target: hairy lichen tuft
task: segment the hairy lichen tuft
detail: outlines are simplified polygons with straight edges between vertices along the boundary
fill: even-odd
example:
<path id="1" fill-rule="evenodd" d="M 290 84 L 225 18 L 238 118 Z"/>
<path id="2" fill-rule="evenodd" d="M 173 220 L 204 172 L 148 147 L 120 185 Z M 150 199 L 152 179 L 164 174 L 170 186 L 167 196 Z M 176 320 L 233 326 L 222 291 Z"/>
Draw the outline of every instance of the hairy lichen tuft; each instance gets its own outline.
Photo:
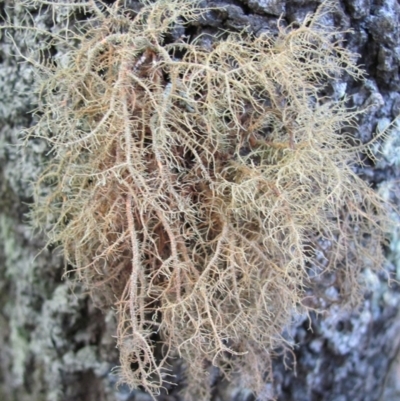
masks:
<path id="1" fill-rule="evenodd" d="M 171 360 L 179 356 L 187 362 L 187 393 L 197 399 L 207 399 L 207 363 L 218 367 L 228 379 L 238 372 L 246 386 L 259 393 L 268 374 L 272 350 L 285 344 L 281 334 L 295 311 L 308 311 L 306 295 L 318 293 L 312 278 L 332 271 L 341 304 L 355 302 L 361 293 L 360 271 L 365 265 L 374 268 L 382 264 L 381 244 L 385 233 L 385 211 L 381 199 L 352 171 L 352 164 L 359 162 L 356 151 L 346 141 L 346 129 L 354 126 L 357 113 L 346 109 L 346 99 L 338 101 L 322 95 L 327 84 L 346 73 L 357 79 L 362 76 L 351 55 L 319 21 L 330 5 L 323 5 L 314 16 L 308 16 L 299 27 L 280 27 L 278 36 L 224 33 L 206 48 L 200 38 L 171 39 L 174 26 L 194 23 L 207 10 L 188 0 L 146 1 L 137 13 L 125 10 L 118 1 L 111 7 L 92 1 L 70 5 L 86 12 L 87 22 L 51 34 L 50 42 L 66 49 L 65 57 L 54 65 L 40 65 L 38 124 L 29 132 L 30 137 L 45 138 L 51 146 L 51 159 L 35 185 L 35 204 L 32 213 L 34 223 L 46 229 L 51 243 L 59 244 L 71 269 L 104 303 L 118 306 L 118 345 L 121 356 L 121 377 L 124 382 L 143 387 L 154 396 L 169 379 Z M 52 1 L 25 2 L 48 7 Z"/>

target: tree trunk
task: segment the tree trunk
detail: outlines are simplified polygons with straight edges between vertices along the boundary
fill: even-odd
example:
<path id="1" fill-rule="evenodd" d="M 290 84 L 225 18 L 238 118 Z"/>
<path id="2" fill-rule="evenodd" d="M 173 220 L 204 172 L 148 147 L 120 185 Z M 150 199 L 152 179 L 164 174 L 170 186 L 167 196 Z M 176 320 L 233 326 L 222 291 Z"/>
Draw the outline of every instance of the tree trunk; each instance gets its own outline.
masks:
<path id="1" fill-rule="evenodd" d="M 32 88 L 37 78 L 28 62 L 21 62 L 20 53 L 26 56 L 39 50 L 43 37 L 39 34 L 28 36 L 9 30 L 13 37 L 3 34 L 0 43 L 0 186 L 0 308 L 0 398 L 5 401 L 90 401 L 149 400 L 149 396 L 138 390 L 131 391 L 125 386 L 116 387 L 117 376 L 112 371 L 118 364 L 118 351 L 115 346 L 116 321 L 113 312 L 105 313 L 96 308 L 84 288 L 77 284 L 71 285 L 64 273 L 63 261 L 58 249 L 46 249 L 44 238 L 30 229 L 28 212 L 32 197 L 31 181 L 35 179 L 47 156 L 45 147 L 40 140 L 31 140 L 23 144 L 21 130 L 35 124 L 31 111 L 37 103 Z M 400 361 L 400 322 L 399 313 L 400 291 L 397 282 L 388 283 L 388 275 L 400 280 L 399 245 L 397 234 L 393 233 L 391 245 L 387 247 L 388 263 L 385 274 L 365 273 L 370 287 L 359 310 L 344 311 L 332 306 L 323 314 L 296 318 L 287 335 L 293 339 L 293 352 L 275 356 L 273 370 L 274 382 L 266 384 L 265 392 L 258 398 L 262 401 L 270 396 L 283 401 L 395 401 L 400 395 L 399 377 Z M 326 19 L 326 23 L 341 31 L 352 29 L 353 33 L 346 33 L 346 46 L 361 56 L 358 61 L 367 71 L 366 79 L 355 82 L 343 77 L 342 90 L 336 82 L 332 92 L 350 95 L 350 106 L 369 110 L 358 119 L 359 128 L 353 135 L 364 143 L 370 141 L 376 131 L 385 128 L 400 112 L 400 5 L 394 0 L 342 0 Z M 240 31 L 246 28 L 257 34 L 264 31 L 276 33 L 278 21 L 282 25 L 301 21 L 308 12 L 314 12 L 319 3 L 306 0 L 205 0 L 208 5 L 224 7 L 224 11 L 208 13 L 198 26 L 188 28 L 186 34 L 217 33 L 219 29 Z M 357 173 L 387 197 L 396 200 L 398 195 L 396 185 L 400 170 L 398 129 L 392 129 L 376 148 L 378 158 L 375 162 L 365 155 L 365 165 L 357 168 Z M 241 388 L 234 382 L 227 383 L 215 372 L 213 379 L 213 401 L 249 401 L 255 398 L 248 389 Z M 15 25 L 22 24 L 23 11 L 10 0 L 0 0 L 0 12 L 4 18 L 8 15 Z M 57 30 L 57 19 L 49 12 L 40 14 L 32 7 L 30 13 L 42 29 Z M 177 361 L 175 380 L 178 386 L 169 388 L 169 394 L 162 394 L 158 400 L 182 400 L 179 394 L 183 381 L 183 369 Z M 138 4 L 134 0 L 127 1 L 126 7 L 137 8 Z M 50 59 L 56 54 L 45 54 Z"/>

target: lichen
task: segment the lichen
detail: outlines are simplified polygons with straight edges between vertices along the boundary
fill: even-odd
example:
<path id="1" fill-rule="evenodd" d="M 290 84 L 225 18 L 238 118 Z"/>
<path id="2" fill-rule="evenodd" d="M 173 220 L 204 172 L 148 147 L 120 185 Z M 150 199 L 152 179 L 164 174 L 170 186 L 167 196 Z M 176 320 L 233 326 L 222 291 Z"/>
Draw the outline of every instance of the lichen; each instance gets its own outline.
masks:
<path id="1" fill-rule="evenodd" d="M 87 286 L 104 308 L 113 304 L 118 308 L 118 344 L 121 355 L 121 379 L 133 386 L 143 386 L 154 397 L 169 380 L 171 361 L 179 356 L 186 360 L 187 397 L 207 399 L 211 386 L 206 386 L 208 367 L 214 365 L 229 379 L 240 373 L 243 383 L 259 394 L 269 373 L 274 348 L 287 345 L 281 333 L 296 313 L 311 310 L 305 299 L 319 290 L 316 278 L 327 272 L 333 277 L 333 287 L 318 296 L 334 297 L 336 303 L 354 305 L 362 291 L 362 268 L 379 269 L 383 260 L 381 242 L 385 240 L 388 220 L 383 200 L 354 173 L 352 166 L 358 162 L 358 149 L 347 142 L 346 128 L 353 127 L 358 112 L 346 110 L 346 99 L 328 97 L 324 91 L 329 82 L 346 73 L 356 79 L 363 75 L 353 62 L 354 56 L 344 49 L 323 21 L 332 6 L 329 2 L 295 28 L 278 26 L 278 35 L 239 33 L 226 33 L 214 39 L 210 49 L 195 38 L 174 38 L 174 25 L 193 24 L 206 12 L 194 2 L 182 0 L 145 2 L 140 12 L 125 12 L 118 1 L 112 7 L 91 2 L 72 4 L 92 16 L 85 24 L 69 27 L 67 22 L 58 33 L 48 33 L 51 46 L 64 47 L 67 54 L 54 64 L 37 64 L 38 123 L 27 132 L 27 142 L 44 138 L 50 148 L 49 159 L 34 186 L 35 205 L 30 216 L 48 235 L 50 245 L 60 245 L 66 261 L 76 278 Z M 46 305 L 48 314 L 56 304 L 58 314 L 72 316 L 73 304 L 59 304 L 57 291 Z M 63 346 L 63 333 L 47 333 L 58 348 Z M 47 2 L 26 0 L 25 4 L 52 5 Z M 79 354 L 68 356 L 79 365 Z"/>

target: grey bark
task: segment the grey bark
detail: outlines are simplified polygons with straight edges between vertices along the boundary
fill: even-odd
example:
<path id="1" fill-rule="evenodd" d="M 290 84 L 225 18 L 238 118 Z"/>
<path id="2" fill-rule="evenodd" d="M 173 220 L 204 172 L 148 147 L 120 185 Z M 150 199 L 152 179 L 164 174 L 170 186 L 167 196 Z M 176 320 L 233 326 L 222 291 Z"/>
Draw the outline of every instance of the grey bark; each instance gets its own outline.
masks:
<path id="1" fill-rule="evenodd" d="M 114 345 L 115 323 L 113 313 L 104 314 L 95 307 L 83 288 L 76 285 L 72 289 L 67 277 L 63 278 L 63 261 L 57 249 L 44 249 L 44 239 L 30 229 L 27 213 L 32 200 L 30 182 L 34 179 L 47 155 L 41 141 L 29 141 L 21 148 L 21 129 L 35 124 L 31 112 L 36 102 L 31 89 L 36 78 L 28 64 L 21 62 L 9 37 L 3 35 L 0 45 L 0 278 L 0 399 L 6 401 L 97 401 L 148 400 L 144 393 L 115 386 L 116 378 L 112 371 L 118 364 L 118 351 Z M 399 312 L 400 290 L 397 283 L 388 284 L 387 275 L 400 279 L 399 243 L 398 233 L 393 233 L 392 243 L 388 249 L 387 274 L 376 275 L 366 271 L 370 288 L 361 307 L 358 311 L 342 311 L 331 306 L 324 315 L 307 318 L 299 316 L 288 331 L 293 339 L 294 354 L 277 355 L 274 365 L 274 382 L 266 385 L 265 394 L 260 396 L 261 401 L 272 394 L 280 401 L 395 401 L 400 395 L 397 372 L 400 368 L 400 321 Z M 326 23 L 340 30 L 353 29 L 353 33 L 346 34 L 347 46 L 360 55 L 359 63 L 364 65 L 368 75 L 363 82 L 354 82 L 343 76 L 343 81 L 329 89 L 334 96 L 350 95 L 350 106 L 359 107 L 369 106 L 369 112 L 359 119 L 359 130 L 353 134 L 364 142 L 368 142 L 377 130 L 385 128 L 400 112 L 400 6 L 396 0 L 342 0 L 334 14 L 326 18 Z M 218 29 L 241 30 L 246 28 L 257 34 L 264 31 L 276 32 L 278 17 L 281 25 L 299 21 L 309 12 L 315 11 L 319 2 L 306 0 L 206 0 L 209 4 L 225 6 L 223 11 L 210 12 L 191 33 L 216 33 Z M 365 155 L 365 166 L 358 168 L 358 173 L 388 197 L 396 200 L 399 194 L 395 184 L 400 175 L 400 130 L 392 129 L 387 139 L 375 149 L 381 154 L 375 163 Z M 213 400 L 230 401 L 250 400 L 254 398 L 249 391 L 225 382 L 215 371 Z M 23 54 L 39 49 L 42 37 L 33 35 L 28 44 L 16 33 L 13 39 Z M 12 0 L 0 0 L 0 11 L 4 17 L 6 12 L 18 24 L 21 13 Z M 177 392 L 182 384 L 182 370 L 177 362 L 176 371 L 177 387 L 171 387 L 169 395 L 163 394 L 159 400 L 181 400 Z M 37 19 L 43 29 L 57 29 L 57 23 L 50 14 L 39 17 L 32 9 L 32 17 Z M 127 6 L 136 7 L 136 1 L 131 1 Z"/>

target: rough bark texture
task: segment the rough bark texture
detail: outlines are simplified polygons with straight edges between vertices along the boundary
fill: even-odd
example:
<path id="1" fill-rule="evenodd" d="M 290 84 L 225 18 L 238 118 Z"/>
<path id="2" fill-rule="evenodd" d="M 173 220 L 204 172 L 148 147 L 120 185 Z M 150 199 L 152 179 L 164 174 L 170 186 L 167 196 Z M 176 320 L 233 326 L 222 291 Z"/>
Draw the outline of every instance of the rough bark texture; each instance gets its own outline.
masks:
<path id="1" fill-rule="evenodd" d="M 26 147 L 19 147 L 21 128 L 34 124 L 30 112 L 36 103 L 31 90 L 35 77 L 29 65 L 20 62 L 9 37 L 3 35 L 0 44 L 0 186 L 0 342 L 0 396 L 1 400 L 60 401 L 117 401 L 149 400 L 146 394 L 123 387 L 116 388 L 112 369 L 118 365 L 118 352 L 115 348 L 115 323 L 112 313 L 105 315 L 98 310 L 83 289 L 78 286 L 72 287 L 63 276 L 63 262 L 56 249 L 40 251 L 44 244 L 43 239 L 32 233 L 25 215 L 31 200 L 30 183 L 46 157 L 45 150 L 40 142 L 30 141 Z M 293 356 L 277 357 L 274 368 L 274 384 L 267 385 L 262 400 L 272 393 L 278 400 L 314 401 L 391 401 L 399 398 L 400 342 L 399 287 L 395 282 L 389 286 L 385 273 L 379 276 L 366 272 L 370 288 L 359 311 L 340 311 L 333 307 L 323 315 L 308 318 L 298 317 L 289 331 L 295 341 Z M 367 143 L 377 130 L 384 129 L 400 112 L 400 6 L 397 0 L 342 0 L 336 13 L 325 21 L 340 30 L 353 29 L 355 33 L 347 35 L 347 46 L 360 55 L 359 63 L 365 66 L 368 76 L 364 82 L 354 82 L 343 76 L 343 82 L 331 88 L 335 96 L 351 95 L 351 106 L 360 107 L 370 105 L 370 112 L 359 119 L 360 129 L 353 134 Z M 225 7 L 223 12 L 210 12 L 198 27 L 191 27 L 192 33 L 216 33 L 218 29 L 241 30 L 247 27 L 254 32 L 275 31 L 279 17 L 282 25 L 302 20 L 307 13 L 315 10 L 319 2 L 304 0 L 282 1 L 278 0 L 214 0 L 206 3 Z M 375 147 L 382 153 L 376 163 L 366 157 L 366 165 L 359 168 L 359 174 L 389 198 L 397 199 L 396 183 L 400 174 L 400 129 L 394 127 L 383 144 Z M 245 389 L 236 388 L 235 383 L 226 383 L 217 373 L 210 378 L 215 383 L 213 400 L 230 401 L 251 401 L 254 397 Z M 389 260 L 387 271 L 400 280 L 399 237 L 394 233 L 388 252 Z M 4 17 L 6 11 L 17 24 L 22 11 L 13 7 L 13 0 L 0 0 L 0 11 Z M 16 32 L 14 39 L 22 53 L 39 48 L 42 37 L 33 35 L 30 43 L 23 43 Z M 169 395 L 162 395 L 159 400 L 180 400 L 178 393 L 183 368 L 177 361 L 176 378 L 178 386 L 170 389 Z M 56 23 L 50 14 L 37 19 L 42 29 L 57 29 Z M 127 6 L 136 7 L 137 3 L 131 0 Z"/>

